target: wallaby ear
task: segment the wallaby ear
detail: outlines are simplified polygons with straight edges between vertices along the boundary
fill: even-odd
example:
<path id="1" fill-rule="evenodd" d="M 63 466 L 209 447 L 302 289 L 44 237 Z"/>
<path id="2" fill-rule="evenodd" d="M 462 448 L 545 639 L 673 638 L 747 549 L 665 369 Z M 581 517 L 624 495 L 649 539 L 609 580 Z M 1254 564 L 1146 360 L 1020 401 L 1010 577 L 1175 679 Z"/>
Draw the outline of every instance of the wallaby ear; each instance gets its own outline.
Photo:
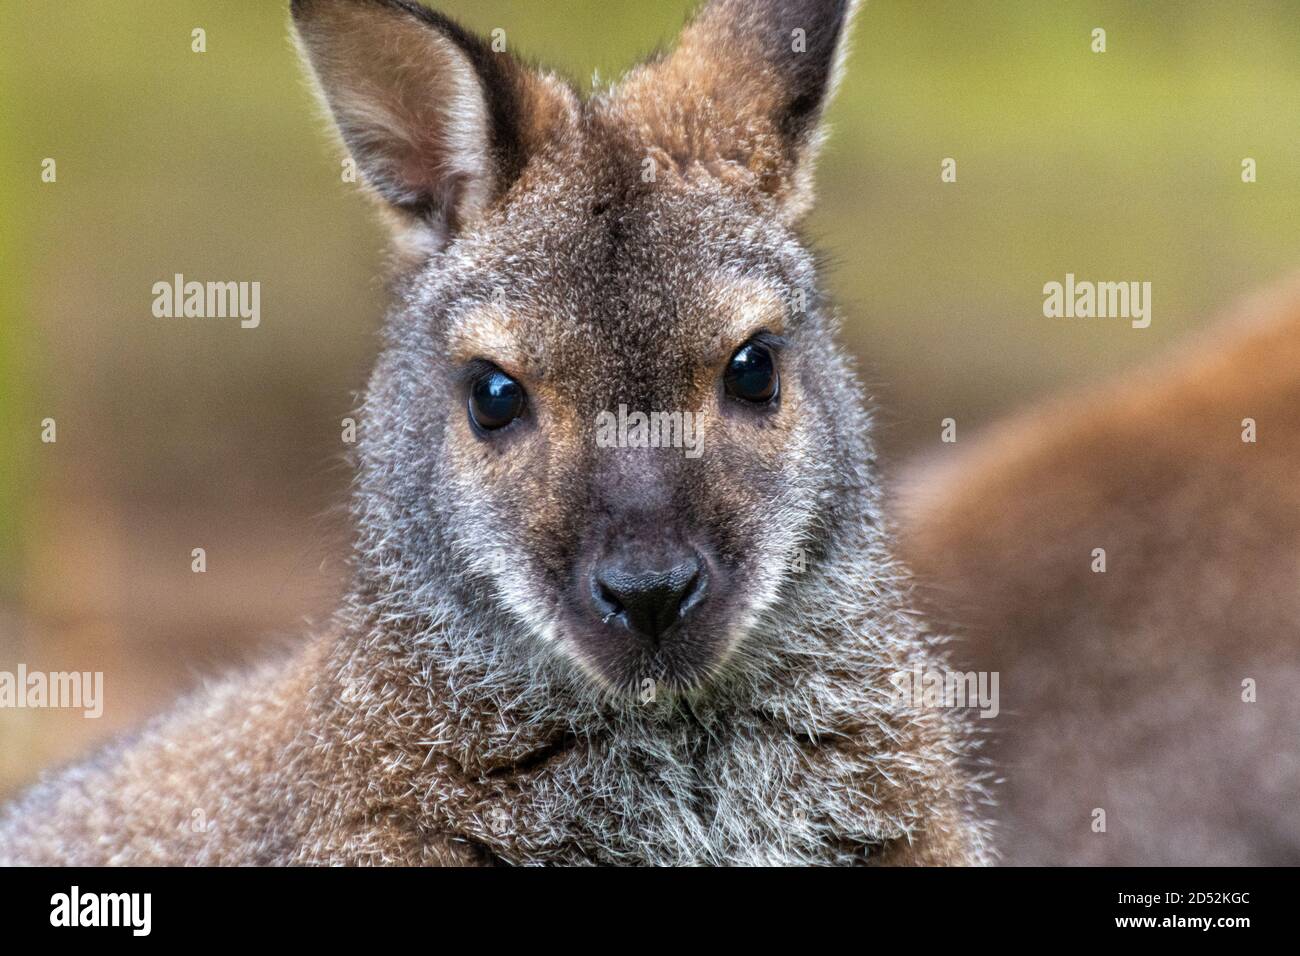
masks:
<path id="1" fill-rule="evenodd" d="M 631 73 L 617 94 L 635 114 L 648 146 L 660 148 L 678 168 L 700 163 L 726 179 L 740 179 L 775 198 L 785 218 L 795 221 L 812 206 L 812 166 L 821 138 L 820 119 L 835 85 L 856 0 L 710 0 L 686 27 L 672 53 Z"/>
<path id="2" fill-rule="evenodd" d="M 505 52 L 465 31 L 451 20 L 408 0 L 293 0 L 291 9 L 301 51 L 346 146 L 365 181 L 394 212 L 401 243 L 423 253 L 441 248 L 449 237 L 481 217 L 503 195 L 545 139 L 548 126 L 572 109 L 573 93 L 553 78 L 531 71 Z"/>

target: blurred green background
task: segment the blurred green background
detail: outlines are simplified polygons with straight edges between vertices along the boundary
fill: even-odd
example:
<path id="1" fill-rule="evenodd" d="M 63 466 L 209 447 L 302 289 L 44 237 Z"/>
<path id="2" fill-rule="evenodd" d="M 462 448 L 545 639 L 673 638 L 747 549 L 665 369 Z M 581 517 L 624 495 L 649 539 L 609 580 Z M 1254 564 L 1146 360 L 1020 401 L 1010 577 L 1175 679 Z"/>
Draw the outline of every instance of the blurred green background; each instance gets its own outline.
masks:
<path id="1" fill-rule="evenodd" d="M 56 5 L 0 2 L 0 669 L 105 670 L 107 708 L 100 722 L 60 711 L 0 711 L 0 795 L 145 713 L 208 672 L 327 616 L 342 579 L 347 484 L 338 433 L 373 360 L 383 302 L 383 234 L 354 186 L 340 182 L 338 159 L 300 75 L 288 34 L 286 4 L 274 0 L 62 2 Z M 887 464 L 934 446 L 942 417 L 955 416 L 963 433 L 1071 383 L 1097 380 L 1161 351 L 1209 321 L 1232 298 L 1300 264 L 1300 9 L 1295 2 L 869 1 L 863 9 L 819 178 L 822 202 L 807 231 L 829 258 L 827 280 L 846 312 L 845 334 L 880 405 Z M 479 0 L 438 5 L 482 32 L 503 26 L 511 46 L 590 85 L 594 71 L 607 80 L 675 34 L 691 4 L 678 0 Z M 151 285 L 174 275 L 262 282 L 262 326 L 253 331 L 234 323 L 153 319 Z M 1153 325 L 1139 332 L 1123 321 L 1044 319 L 1041 286 L 1070 272 L 1084 278 L 1153 282 Z M 190 573 L 191 548 L 207 548 L 208 573 Z M 1242 158 L 1257 159 L 1258 183 L 1241 183 Z M 40 443 L 40 421 L 57 419 L 57 443 Z M 939 182 L 944 157 L 958 160 L 957 183 Z M 1107 30 L 1107 53 L 1090 51 L 1092 28 Z M 207 52 L 190 52 L 193 28 L 206 30 Z M 57 182 L 40 181 L 44 158 L 57 160 Z"/>

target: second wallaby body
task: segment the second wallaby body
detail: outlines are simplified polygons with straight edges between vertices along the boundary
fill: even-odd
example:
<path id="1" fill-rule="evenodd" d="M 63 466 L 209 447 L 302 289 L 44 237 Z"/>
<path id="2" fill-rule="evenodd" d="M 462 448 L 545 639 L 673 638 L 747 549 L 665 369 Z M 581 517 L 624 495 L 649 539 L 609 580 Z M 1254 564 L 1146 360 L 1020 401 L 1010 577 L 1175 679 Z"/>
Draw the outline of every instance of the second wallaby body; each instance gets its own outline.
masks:
<path id="1" fill-rule="evenodd" d="M 140 863 L 549 863 L 981 862 L 988 855 L 976 781 L 959 767 L 969 741 L 959 718 L 898 699 L 890 676 L 939 661 L 938 645 L 913 614 L 881 520 L 865 399 L 841 351 L 797 224 L 810 202 L 811 164 L 851 5 L 833 0 L 716 0 L 688 26 L 677 49 L 587 99 L 421 7 L 398 0 L 296 0 L 292 8 L 301 46 L 347 147 L 395 222 L 405 262 L 363 412 L 359 447 L 354 588 L 330 628 L 289 657 L 205 689 L 131 739 L 37 785 L 0 819 L 0 859 L 9 862 Z M 661 435 L 598 443 L 598 421 L 623 405 L 637 412 L 689 413 L 702 441 L 689 455 Z"/>
<path id="2" fill-rule="evenodd" d="M 998 805 L 1001 859 L 1013 865 L 1295 865 L 1300 859 L 1300 755 L 1295 640 L 1300 600 L 1300 279 L 1291 279 L 1237 307 L 1231 317 L 1174 352 L 1109 382 L 1012 416 L 951 457 L 913 468 L 901 483 L 901 546 L 938 613 L 961 618 L 964 665 L 1002 674 L 1004 716 L 988 743 L 991 759 L 1008 768 Z"/>

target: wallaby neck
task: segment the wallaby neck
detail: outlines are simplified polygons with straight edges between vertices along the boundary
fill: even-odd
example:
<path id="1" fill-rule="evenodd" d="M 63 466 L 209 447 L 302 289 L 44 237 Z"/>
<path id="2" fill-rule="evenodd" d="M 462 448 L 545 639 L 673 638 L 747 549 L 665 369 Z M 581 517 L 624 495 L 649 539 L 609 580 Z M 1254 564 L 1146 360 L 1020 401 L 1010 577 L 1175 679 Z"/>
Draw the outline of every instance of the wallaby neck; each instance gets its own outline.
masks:
<path id="1" fill-rule="evenodd" d="M 462 607 L 445 601 L 418 612 L 382 595 L 365 577 L 343 611 L 325 679 L 314 688 L 330 759 L 349 768 L 335 777 L 353 788 L 346 801 L 355 811 L 420 834 L 450 834 L 477 857 L 512 864 L 606 862 L 692 863 L 849 862 L 890 859 L 935 808 L 926 788 L 948 776 L 937 723 L 899 709 L 888 701 L 888 674 L 910 667 L 916 630 L 890 572 L 879 530 L 858 507 L 856 526 L 840 528 L 837 548 L 809 566 L 779 606 L 756 624 L 732 666 L 707 693 L 647 700 L 601 695 L 566 673 L 565 662 L 529 663 L 502 650 L 520 642 L 499 640 L 490 629 L 520 626 L 483 607 Z M 874 568 L 872 581 L 853 581 L 854 568 Z"/>

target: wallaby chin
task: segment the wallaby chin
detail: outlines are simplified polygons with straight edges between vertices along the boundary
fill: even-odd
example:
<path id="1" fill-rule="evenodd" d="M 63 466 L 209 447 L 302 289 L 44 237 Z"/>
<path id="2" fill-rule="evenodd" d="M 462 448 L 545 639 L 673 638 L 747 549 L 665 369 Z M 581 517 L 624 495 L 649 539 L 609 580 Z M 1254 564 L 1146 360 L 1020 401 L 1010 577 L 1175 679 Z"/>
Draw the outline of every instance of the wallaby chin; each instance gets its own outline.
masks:
<path id="1" fill-rule="evenodd" d="M 589 99 L 430 11 L 402 0 L 294 0 L 293 17 L 301 49 L 341 137 L 408 252 L 359 428 L 354 587 L 328 630 L 291 657 L 202 692 L 131 741 L 36 787 L 0 822 L 0 857 L 18 861 L 256 863 L 979 863 L 990 857 L 970 730 L 958 715 L 899 693 L 897 675 L 943 667 L 941 644 L 915 615 L 881 513 L 864 395 L 834 339 L 836 320 L 796 226 L 810 203 L 811 167 L 853 4 L 836 0 L 713 0 L 687 25 L 677 49 Z"/>

